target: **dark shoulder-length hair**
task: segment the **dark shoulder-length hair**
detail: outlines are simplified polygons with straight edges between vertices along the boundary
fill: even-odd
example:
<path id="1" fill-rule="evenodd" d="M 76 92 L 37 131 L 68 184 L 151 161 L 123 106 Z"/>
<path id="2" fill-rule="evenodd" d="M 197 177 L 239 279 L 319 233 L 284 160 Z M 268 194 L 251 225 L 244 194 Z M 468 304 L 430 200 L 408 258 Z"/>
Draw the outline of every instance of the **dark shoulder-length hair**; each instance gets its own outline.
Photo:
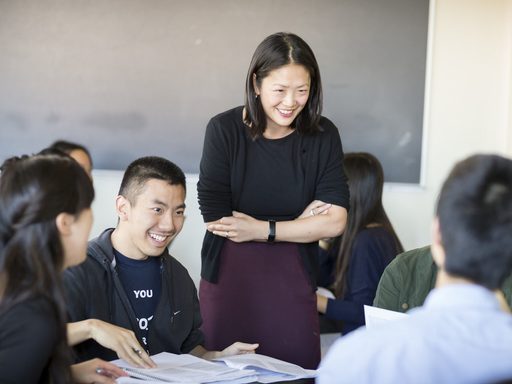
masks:
<path id="1" fill-rule="evenodd" d="M 94 193 L 90 178 L 77 162 L 67 156 L 49 155 L 36 155 L 9 159 L 1 166 L 0 175 L 0 273 L 4 281 L 0 298 L 0 314 L 8 311 L 14 306 L 32 298 L 45 298 L 53 307 L 59 326 L 59 341 L 56 347 L 47 346 L 54 349 L 48 366 L 51 383 L 70 383 L 70 352 L 67 345 L 65 306 L 60 275 L 64 265 L 65 257 L 56 223 L 57 216 L 64 212 L 77 216 L 85 209 L 90 207 L 94 197 Z"/>
<path id="2" fill-rule="evenodd" d="M 88 149 L 83 145 L 73 142 L 62 140 L 58 140 L 54 142 L 46 149 L 61 151 L 69 155 L 74 151 L 79 150 L 85 153 L 87 156 L 92 167 L 93 163 L 92 158 L 90 153 Z"/>
<path id="3" fill-rule="evenodd" d="M 309 73 L 311 82 L 308 100 L 304 108 L 291 125 L 299 132 L 307 134 L 316 132 L 320 130 L 319 121 L 322 109 L 322 88 L 319 68 L 313 51 L 303 39 L 292 33 L 280 32 L 269 36 L 262 41 L 256 49 L 252 58 L 247 75 L 245 91 L 245 117 L 244 121 L 248 126 L 253 137 L 262 136 L 267 124 L 267 118 L 260 101 L 256 93 L 253 80 L 255 77 L 257 85 L 261 87 L 261 82 L 272 71 L 288 64 L 295 64 L 302 65 Z"/>
<path id="4" fill-rule="evenodd" d="M 345 171 L 348 178 L 348 184 L 350 192 L 350 209 L 345 230 L 342 237 L 336 265 L 336 272 L 334 286 L 336 297 L 343 297 L 346 291 L 346 277 L 353 245 L 357 235 L 370 224 L 376 224 L 387 230 L 394 238 L 397 254 L 403 252 L 403 247 L 382 205 L 382 196 L 384 180 L 383 169 L 378 159 L 370 153 L 349 153 L 345 155 L 344 162 Z"/>

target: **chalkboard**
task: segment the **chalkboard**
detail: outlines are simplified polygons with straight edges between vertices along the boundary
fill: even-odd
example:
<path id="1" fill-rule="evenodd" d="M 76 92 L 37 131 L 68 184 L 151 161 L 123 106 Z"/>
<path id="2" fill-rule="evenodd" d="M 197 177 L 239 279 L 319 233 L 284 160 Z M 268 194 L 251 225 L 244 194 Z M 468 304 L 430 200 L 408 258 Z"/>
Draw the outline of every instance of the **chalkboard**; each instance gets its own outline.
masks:
<path id="1" fill-rule="evenodd" d="M 339 127 L 345 151 L 368 151 L 376 154 L 383 163 L 387 181 L 409 183 L 420 182 L 424 93 L 429 0 L 260 0 L 186 0 L 114 0 L 92 1 L 59 0 L 0 1 L 0 158 L 37 151 L 58 138 L 80 142 L 90 149 L 97 169 L 124 169 L 129 162 L 142 155 L 160 155 L 175 161 L 188 173 L 197 173 L 202 147 L 205 126 L 211 117 L 225 110 L 242 104 L 245 76 L 254 49 L 264 37 L 278 31 L 290 31 L 298 34 L 310 44 L 318 59 L 324 86 L 324 114 Z"/>

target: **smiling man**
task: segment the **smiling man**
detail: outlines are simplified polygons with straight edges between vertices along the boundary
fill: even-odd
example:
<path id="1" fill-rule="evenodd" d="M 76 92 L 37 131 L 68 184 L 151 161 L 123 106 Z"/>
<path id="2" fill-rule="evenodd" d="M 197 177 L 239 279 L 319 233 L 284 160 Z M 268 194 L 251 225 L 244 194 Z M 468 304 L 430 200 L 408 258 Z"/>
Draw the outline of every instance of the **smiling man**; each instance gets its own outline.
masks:
<path id="1" fill-rule="evenodd" d="M 117 358 L 116 354 L 135 365 L 146 366 L 154 365 L 147 355 L 164 351 L 174 353 L 189 353 L 206 358 L 254 351 L 258 344 L 235 343 L 220 352 L 207 350 L 202 347 L 204 337 L 199 328 L 202 323 L 196 289 L 186 269 L 168 253 L 168 246 L 181 230 L 184 221 L 186 186 L 183 171 L 170 161 L 159 157 L 143 157 L 130 164 L 125 172 L 116 201 L 118 223 L 116 229 L 107 229 L 98 237 L 89 242 L 87 260 L 82 265 L 68 270 L 64 279 L 68 302 L 68 311 L 73 327 L 68 326 L 69 342 L 75 345 L 80 360 L 98 356 L 108 360 Z"/>

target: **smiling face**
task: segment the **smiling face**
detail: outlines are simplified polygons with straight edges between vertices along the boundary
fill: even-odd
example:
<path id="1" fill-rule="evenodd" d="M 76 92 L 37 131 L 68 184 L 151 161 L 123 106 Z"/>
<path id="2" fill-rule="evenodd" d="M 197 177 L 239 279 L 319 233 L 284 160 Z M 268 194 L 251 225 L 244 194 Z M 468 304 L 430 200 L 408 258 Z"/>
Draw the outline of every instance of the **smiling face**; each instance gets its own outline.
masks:
<path id="1" fill-rule="evenodd" d="M 263 109 L 267 117 L 267 130 L 273 130 L 285 128 L 289 128 L 306 104 L 308 100 L 310 87 L 310 74 L 304 66 L 295 64 L 288 64 L 272 71 L 263 79 L 259 85 L 256 79 L 253 79 L 256 93 L 260 98 Z"/>
<path id="2" fill-rule="evenodd" d="M 133 199 L 133 204 L 126 198 L 118 195 L 116 203 L 119 219 L 119 223 L 112 235 L 112 241 L 114 248 L 127 257 L 134 259 L 142 260 L 152 256 L 160 256 L 181 230 L 184 222 L 185 200 L 185 188 L 181 185 L 171 185 L 166 181 L 155 179 L 150 179 Z"/>

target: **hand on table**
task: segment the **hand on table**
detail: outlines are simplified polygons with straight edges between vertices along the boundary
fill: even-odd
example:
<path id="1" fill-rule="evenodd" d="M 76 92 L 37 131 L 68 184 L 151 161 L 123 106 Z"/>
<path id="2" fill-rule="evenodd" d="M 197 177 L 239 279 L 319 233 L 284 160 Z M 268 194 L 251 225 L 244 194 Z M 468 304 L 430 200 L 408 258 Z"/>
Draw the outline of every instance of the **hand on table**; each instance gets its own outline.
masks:
<path id="1" fill-rule="evenodd" d="M 89 360 L 82 363 L 71 365 L 71 372 L 74 382 L 79 383 L 115 384 L 117 377 L 128 376 L 125 371 L 113 364 L 97 358 Z"/>

